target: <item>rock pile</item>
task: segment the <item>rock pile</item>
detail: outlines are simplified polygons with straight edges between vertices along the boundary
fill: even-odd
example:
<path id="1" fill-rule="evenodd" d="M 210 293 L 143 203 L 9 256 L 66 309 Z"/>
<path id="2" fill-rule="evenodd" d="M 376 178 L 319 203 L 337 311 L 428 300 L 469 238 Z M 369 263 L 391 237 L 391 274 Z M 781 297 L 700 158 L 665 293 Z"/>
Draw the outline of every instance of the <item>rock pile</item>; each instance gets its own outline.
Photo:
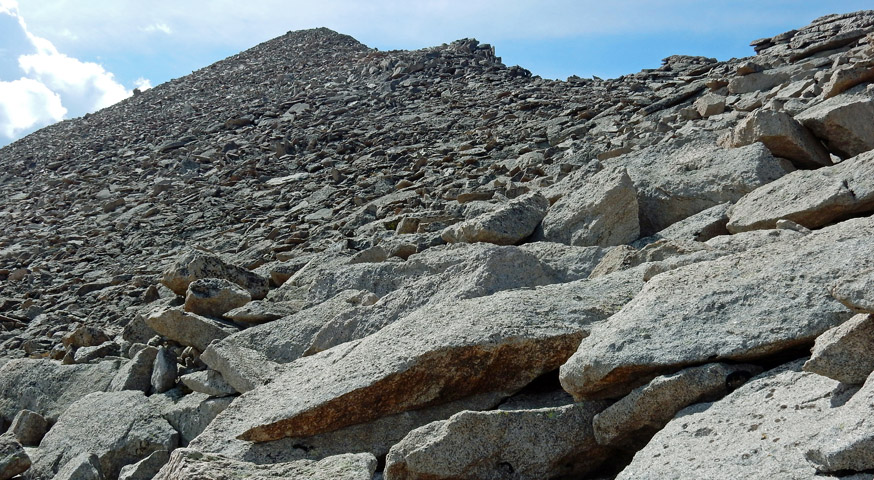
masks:
<path id="1" fill-rule="evenodd" d="M 613 79 L 545 80 L 501 63 L 491 46 L 467 39 L 424 50 L 380 52 L 327 29 L 293 32 L 93 114 L 48 127 L 0 150 L 0 327 L 0 449 L 0 478 L 73 479 L 329 478 L 333 479 L 756 478 L 859 478 L 874 471 L 874 427 L 871 422 L 874 322 L 874 10 L 820 18 L 802 29 L 753 42 L 757 56 L 720 62 L 706 57 L 672 56 L 661 67 Z"/>

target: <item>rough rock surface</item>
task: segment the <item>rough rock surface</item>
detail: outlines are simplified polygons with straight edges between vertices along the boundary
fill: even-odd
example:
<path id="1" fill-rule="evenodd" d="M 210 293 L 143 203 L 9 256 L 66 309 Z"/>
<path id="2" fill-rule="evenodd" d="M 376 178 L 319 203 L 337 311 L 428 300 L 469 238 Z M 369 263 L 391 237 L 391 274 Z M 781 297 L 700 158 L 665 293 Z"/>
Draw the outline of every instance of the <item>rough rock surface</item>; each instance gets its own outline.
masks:
<path id="1" fill-rule="evenodd" d="M 162 283 L 179 295 L 186 295 L 189 285 L 193 282 L 200 279 L 213 278 L 225 279 L 237 284 L 248 291 L 253 299 L 262 299 L 268 291 L 268 280 L 238 266 L 228 264 L 217 256 L 197 251 L 192 251 L 180 257 L 171 267 L 164 271 Z"/>
<path id="2" fill-rule="evenodd" d="M 869 269 L 851 273 L 837 280 L 831 292 L 834 297 L 843 304 L 852 310 L 857 312 L 874 314 L 874 293 L 871 289 L 871 285 L 874 284 L 874 269 Z"/>
<path id="3" fill-rule="evenodd" d="M 241 287 L 234 283 L 224 279 L 207 278 L 196 280 L 190 283 L 186 292 L 184 310 L 195 314 L 216 317 L 222 317 L 227 312 L 243 306 L 251 301 L 251 295 Z"/>
<path id="4" fill-rule="evenodd" d="M 874 369 L 874 352 L 870 349 L 874 340 L 874 316 L 867 314 L 859 314 L 840 325 L 828 330 L 818 337 L 811 352 L 812 356 L 803 366 L 804 370 L 822 375 L 847 384 L 863 384 Z"/>
<path id="5" fill-rule="evenodd" d="M 212 341 L 224 338 L 238 331 L 236 327 L 230 323 L 216 319 L 205 317 L 176 308 L 166 308 L 162 307 L 150 313 L 146 319 L 146 324 L 156 332 L 170 339 L 185 345 L 191 346 L 201 351 L 205 350 Z"/>
<path id="6" fill-rule="evenodd" d="M 49 425 L 45 418 L 37 413 L 26 409 L 20 411 L 14 418 L 11 423 L 8 430 L 18 442 L 25 446 L 38 446 L 48 429 Z"/>
<path id="7" fill-rule="evenodd" d="M 300 460 L 294 462 L 260 465 L 228 459 L 212 454 L 204 454 L 190 449 L 178 449 L 172 453 L 169 463 L 155 476 L 153 480 L 188 480 L 246 478 L 297 480 L 371 480 L 377 465 L 376 458 L 369 454 L 347 454 L 327 458 L 320 461 Z"/>
<path id="8" fill-rule="evenodd" d="M 837 155 L 843 158 L 850 158 L 870 150 L 874 149 L 874 98 L 863 90 L 856 92 L 847 92 L 831 98 L 808 109 L 795 117 L 799 121 L 821 140 Z"/>
<path id="9" fill-rule="evenodd" d="M 773 155 L 791 160 L 800 167 L 815 168 L 832 164 L 829 154 L 817 138 L 802 125 L 786 113 L 766 110 L 759 110 L 738 124 L 734 132 L 731 144 L 735 147 L 749 145 L 760 141 L 770 150 Z"/>
<path id="10" fill-rule="evenodd" d="M 501 245 L 513 245 L 519 243 L 532 234 L 545 215 L 549 204 L 548 200 L 542 195 L 537 192 L 511 201 L 507 204 L 491 212 L 485 213 L 473 219 L 449 227 L 441 233 L 442 238 L 449 243 L 466 242 L 486 242 Z"/>
<path id="11" fill-rule="evenodd" d="M 31 460 L 20 443 L 16 439 L 13 435 L 7 433 L 0 436 L 0 479 L 4 480 L 8 480 L 28 470 L 31 466 Z"/>

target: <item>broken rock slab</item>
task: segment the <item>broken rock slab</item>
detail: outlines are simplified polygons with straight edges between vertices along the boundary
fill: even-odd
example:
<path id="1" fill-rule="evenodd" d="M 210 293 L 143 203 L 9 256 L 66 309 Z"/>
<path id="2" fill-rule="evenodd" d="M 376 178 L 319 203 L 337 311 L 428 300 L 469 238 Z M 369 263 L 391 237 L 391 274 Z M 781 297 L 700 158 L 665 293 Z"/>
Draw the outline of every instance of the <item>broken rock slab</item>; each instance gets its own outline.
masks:
<path id="1" fill-rule="evenodd" d="M 267 294 L 269 287 L 268 279 L 260 276 L 244 268 L 226 263 L 219 256 L 200 251 L 192 250 L 179 257 L 163 274 L 162 283 L 178 295 L 185 296 L 190 283 L 198 279 L 211 278 L 219 278 L 228 280 L 238 285 L 248 291 L 253 299 L 263 299 Z"/>
<path id="2" fill-rule="evenodd" d="M 678 411 L 692 404 L 715 400 L 724 396 L 739 387 L 747 380 L 761 372 L 762 368 L 751 365 L 732 365 L 717 363 L 682 370 L 674 374 L 657 377 L 646 385 L 638 388 L 594 417 L 594 434 L 598 444 L 614 446 L 629 446 L 635 449 L 641 449 L 650 437 L 666 425 Z"/>
<path id="3" fill-rule="evenodd" d="M 166 451 L 161 450 L 154 452 L 149 456 L 138 462 L 124 466 L 120 472 L 118 480 L 151 480 L 170 459 L 170 454 Z"/>
<path id="4" fill-rule="evenodd" d="M 859 314 L 840 325 L 828 330 L 818 337 L 811 352 L 811 357 L 804 365 L 804 370 L 822 375 L 847 384 L 863 384 L 874 369 L 874 352 L 871 347 L 874 343 L 874 316 L 867 314 Z"/>
<path id="5" fill-rule="evenodd" d="M 512 245 L 517 244 L 531 235 L 546 214 L 549 204 L 548 200 L 540 193 L 530 193 L 514 199 L 495 210 L 466 221 L 447 227 L 441 234 L 444 241 L 451 243 L 466 242 L 466 243 L 485 242 L 501 245 Z"/>
<path id="6" fill-rule="evenodd" d="M 732 204 L 730 201 L 709 208 L 675 223 L 651 236 L 640 239 L 632 244 L 635 248 L 640 248 L 647 244 L 663 239 L 682 241 L 690 241 L 705 242 L 717 236 L 729 234 L 726 225 L 728 221 L 728 211 Z"/>
<path id="7" fill-rule="evenodd" d="M 0 479 L 7 480 L 27 471 L 31 466 L 31 459 L 17 439 L 10 433 L 0 434 Z"/>
<path id="8" fill-rule="evenodd" d="M 542 223 L 543 240 L 557 242 L 578 246 L 610 246 L 624 244 L 637 239 L 639 235 L 638 204 L 636 192 L 632 181 L 624 167 L 615 167 L 602 170 L 588 179 L 579 189 L 569 192 L 550 207 Z"/>
<path id="9" fill-rule="evenodd" d="M 234 309 L 244 306 L 252 300 L 251 295 L 241 287 L 228 280 L 216 278 L 206 278 L 196 280 L 190 283 L 187 290 L 184 306 L 185 311 L 200 315 L 214 317 L 222 317 L 226 313 Z"/>
<path id="10" fill-rule="evenodd" d="M 435 422 L 414 430 L 390 450 L 386 458 L 385 479 L 390 480 L 477 478 L 485 480 L 562 478 L 572 476 L 583 476 L 597 468 L 615 452 L 596 443 L 591 419 L 608 404 L 596 401 L 549 408 L 479 412 L 461 412 L 444 421 Z"/>
<path id="11" fill-rule="evenodd" d="M 849 319 L 853 314 L 830 295 L 826 286 L 841 275 L 874 265 L 874 218 L 850 220 L 810 234 L 793 241 L 768 244 L 762 247 L 665 272 L 652 278 L 632 301 L 606 322 L 596 325 L 575 354 L 561 369 L 561 381 L 564 388 L 578 399 L 622 395 L 662 373 L 705 362 L 724 361 L 752 361 L 811 343 L 817 336 Z"/>
<path id="12" fill-rule="evenodd" d="M 38 446 L 40 442 L 48 430 L 49 425 L 45 418 L 37 413 L 29 410 L 21 410 L 13 419 L 8 430 L 18 442 L 25 446 Z"/>
<path id="13" fill-rule="evenodd" d="M 182 448 L 174 451 L 171 455 L 170 460 L 153 479 L 156 480 L 187 480 L 243 478 L 289 480 L 371 480 L 377 466 L 377 459 L 372 454 L 347 454 L 330 457 L 319 461 L 307 460 L 262 465 L 229 459 L 216 454 L 206 454 L 190 449 Z"/>
<path id="14" fill-rule="evenodd" d="M 732 135 L 731 146 L 740 147 L 760 142 L 766 146 L 774 156 L 785 158 L 791 161 L 800 168 L 815 168 L 832 165 L 829 153 L 816 137 L 800 123 L 786 113 L 768 110 L 759 109 L 743 120 L 735 128 Z"/>
<path id="15" fill-rule="evenodd" d="M 157 348 L 150 346 L 145 346 L 134 355 L 131 361 L 121 366 L 108 387 L 106 391 L 138 390 L 148 394 L 151 387 L 151 379 L 154 365 L 158 352 Z"/>
<path id="16" fill-rule="evenodd" d="M 868 152 L 833 166 L 810 170 L 800 170 L 759 188 L 741 198 L 729 211 L 728 231 L 735 233 L 758 229 L 775 228 L 777 221 L 783 219 L 790 220 L 808 228 L 818 228 L 837 220 L 874 211 L 874 182 L 870 182 L 874 174 L 874 152 Z"/>
<path id="17" fill-rule="evenodd" d="M 208 369 L 201 371 L 187 374 L 180 377 L 182 383 L 193 391 L 203 393 L 215 397 L 223 397 L 236 394 L 236 390 L 224 380 L 220 373 L 214 370 Z"/>
<path id="18" fill-rule="evenodd" d="M 51 480 L 106 480 L 101 471 L 99 459 L 96 455 L 89 453 L 80 453 L 61 467 Z"/>
<path id="19" fill-rule="evenodd" d="M 229 322 L 202 316 L 175 308 L 160 307 L 150 313 L 146 318 L 147 325 L 160 335 L 184 345 L 193 347 L 203 352 L 212 341 L 224 338 L 240 330 Z"/>
<path id="20" fill-rule="evenodd" d="M 59 418 L 43 439 L 33 465 L 31 475 L 34 480 L 47 480 L 52 478 L 60 467 L 81 454 L 93 454 L 98 457 L 101 472 L 108 478 L 116 478 L 124 465 L 136 462 L 159 450 L 171 451 L 178 445 L 178 434 L 150 405 L 149 401 L 141 391 L 125 391 L 124 392 L 92 393 L 71 405 Z"/>
<path id="21" fill-rule="evenodd" d="M 623 273 L 595 279 L 495 294 L 491 296 L 425 307 L 359 341 L 346 343 L 312 356 L 302 358 L 285 366 L 285 372 L 270 383 L 246 393 L 222 414 L 247 418 L 252 426 L 238 437 L 245 440 L 261 442 L 282 438 L 314 435 L 409 410 L 426 407 L 481 393 L 514 391 L 564 362 L 594 322 L 603 320 L 615 312 L 639 290 L 642 280 L 637 272 Z"/>
<path id="22" fill-rule="evenodd" d="M 196 392 L 185 395 L 178 389 L 174 389 L 162 394 L 149 396 L 149 400 L 153 410 L 163 417 L 179 434 L 179 445 L 185 446 L 204 431 L 207 427 L 236 397 L 224 397 L 220 398 L 212 397 L 206 394 Z"/>
<path id="23" fill-rule="evenodd" d="M 867 93 L 864 86 L 853 91 L 844 93 L 824 101 L 804 111 L 794 117 L 805 126 L 833 152 L 842 158 L 846 159 L 874 149 L 874 97 Z"/>
<path id="24" fill-rule="evenodd" d="M 844 305 L 856 312 L 874 314 L 874 291 L 872 291 L 872 285 L 874 285 L 874 269 L 868 269 L 845 276 L 837 281 L 831 291 L 832 295 Z"/>

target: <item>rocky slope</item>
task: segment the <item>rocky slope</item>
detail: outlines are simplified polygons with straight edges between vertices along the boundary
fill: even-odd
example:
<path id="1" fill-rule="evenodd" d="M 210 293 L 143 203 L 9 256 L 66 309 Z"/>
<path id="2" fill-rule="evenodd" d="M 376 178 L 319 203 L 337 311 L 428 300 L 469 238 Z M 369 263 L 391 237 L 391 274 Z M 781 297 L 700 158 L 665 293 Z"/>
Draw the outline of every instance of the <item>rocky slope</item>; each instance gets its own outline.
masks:
<path id="1" fill-rule="evenodd" d="M 380 52 L 327 29 L 293 32 L 88 116 L 43 129 L 0 150 L 0 342 L 1 478 L 116 479 L 328 478 L 332 479 L 797 478 L 869 478 L 874 469 L 874 428 L 871 424 L 874 304 L 874 11 L 823 17 L 798 30 L 753 42 L 757 56 L 721 62 L 704 57 L 672 56 L 660 68 L 612 79 L 545 80 L 501 63 L 492 47 L 467 39 L 424 50 Z"/>

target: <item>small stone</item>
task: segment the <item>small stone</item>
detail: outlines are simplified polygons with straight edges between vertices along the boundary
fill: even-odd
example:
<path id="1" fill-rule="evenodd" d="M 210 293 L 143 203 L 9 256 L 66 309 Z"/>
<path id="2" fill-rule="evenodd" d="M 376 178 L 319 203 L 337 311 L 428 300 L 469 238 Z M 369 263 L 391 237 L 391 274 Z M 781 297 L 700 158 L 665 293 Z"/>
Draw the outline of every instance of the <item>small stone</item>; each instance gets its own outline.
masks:
<path id="1" fill-rule="evenodd" d="M 121 470 L 119 474 L 118 480 L 151 480 L 169 460 L 170 454 L 165 450 L 160 450 L 154 452 L 150 455 L 139 462 L 124 466 Z"/>
<path id="2" fill-rule="evenodd" d="M 184 385 L 196 392 L 200 392 L 215 397 L 223 397 L 236 394 L 236 390 L 226 382 L 220 373 L 214 370 L 206 370 L 183 375 L 180 379 Z"/>
<path id="3" fill-rule="evenodd" d="M 874 369 L 874 352 L 871 348 L 874 343 L 874 316 L 866 314 L 859 314 L 842 324 L 827 331 L 818 337 L 811 352 L 812 356 L 803 366 L 803 370 L 823 375 L 846 384 L 863 384 Z"/>
<path id="4" fill-rule="evenodd" d="M 28 470 L 31 466 L 31 460 L 20 443 L 15 438 L 11 433 L 0 435 L 0 480 L 8 480 Z"/>
<path id="5" fill-rule="evenodd" d="M 236 308 L 242 307 L 252 300 L 251 295 L 245 290 L 231 281 L 217 278 L 204 278 L 190 283 L 187 290 L 184 307 L 185 311 L 212 317 L 221 317 L 226 313 Z"/>
<path id="6" fill-rule="evenodd" d="M 49 427 L 48 423 L 44 417 L 35 412 L 26 409 L 20 411 L 13 419 L 8 431 L 24 446 L 38 446 Z"/>
<path id="7" fill-rule="evenodd" d="M 158 349 L 154 364 L 151 380 L 152 390 L 158 393 L 162 393 L 174 388 L 178 377 L 178 370 L 176 356 L 168 350 L 162 347 Z"/>

